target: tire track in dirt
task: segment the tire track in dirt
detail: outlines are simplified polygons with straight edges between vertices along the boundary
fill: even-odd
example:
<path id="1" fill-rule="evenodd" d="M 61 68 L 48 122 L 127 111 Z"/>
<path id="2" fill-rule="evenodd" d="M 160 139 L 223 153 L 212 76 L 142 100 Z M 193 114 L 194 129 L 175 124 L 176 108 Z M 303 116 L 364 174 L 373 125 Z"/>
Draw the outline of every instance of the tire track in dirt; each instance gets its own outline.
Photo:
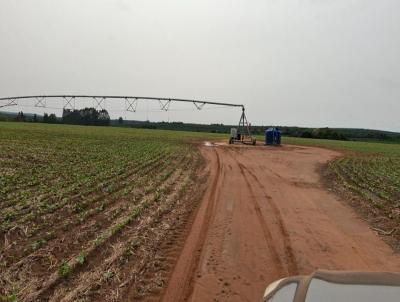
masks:
<path id="1" fill-rule="evenodd" d="M 183 251 L 180 255 L 164 295 L 160 295 L 160 301 L 175 302 L 188 301 L 192 302 L 225 301 L 233 302 L 246 301 L 260 301 L 266 286 L 277 279 L 292 275 L 307 274 L 317 269 L 397 271 L 400 266 L 400 259 L 361 221 L 337 197 L 326 190 L 321 181 L 321 176 L 318 172 L 321 165 L 338 156 L 336 151 L 307 147 L 300 149 L 287 146 L 280 148 L 237 146 L 225 146 L 221 144 L 213 147 L 204 147 L 203 152 L 212 169 L 208 189 L 194 223 L 195 227 L 190 230 Z"/>
<path id="2" fill-rule="evenodd" d="M 218 186 L 222 169 L 219 153 L 215 149 L 213 153 L 215 157 L 207 158 L 207 154 L 202 154 L 209 160 L 207 169 L 210 171 L 211 175 L 209 176 L 212 180 L 211 185 L 211 189 L 207 192 L 202 201 L 200 207 L 195 215 L 195 220 L 192 226 L 184 247 L 178 259 L 186 259 L 183 261 L 178 261 L 172 272 L 167 288 L 161 296 L 160 300 L 167 302 L 180 302 L 187 301 L 193 290 L 195 274 L 197 268 L 200 260 L 201 251 L 205 241 L 209 227 L 214 215 L 215 205 L 219 196 Z M 215 169 L 211 169 L 212 165 L 215 165 Z"/>
<path id="3" fill-rule="evenodd" d="M 281 274 L 284 272 L 290 275 L 294 275 L 298 274 L 298 269 L 296 260 L 290 240 L 289 234 L 284 223 L 279 209 L 274 202 L 271 196 L 268 195 L 266 187 L 252 171 L 238 160 L 236 154 L 236 149 L 231 150 L 226 150 L 229 155 L 239 167 L 241 174 L 246 183 L 247 187 L 250 192 L 252 197 L 251 200 L 254 206 L 266 240 L 278 267 Z M 271 220 L 268 224 L 263 214 L 253 188 L 254 184 L 249 179 L 246 173 L 250 175 L 258 186 L 264 197 L 267 202 L 266 203 L 274 215 L 269 215 Z M 278 226 L 278 231 L 283 242 L 284 253 L 286 257 L 282 260 L 276 247 L 270 230 L 276 223 Z"/>
<path id="4" fill-rule="evenodd" d="M 219 217 L 219 222 L 215 221 L 214 217 L 220 209 L 221 205 L 217 204 L 221 202 L 221 191 L 227 191 L 225 186 L 229 187 L 232 180 L 232 176 L 235 175 L 235 183 L 238 182 L 245 184 L 245 186 L 238 185 L 239 192 L 235 190 L 231 194 L 236 194 L 240 193 L 240 187 L 245 188 L 244 193 L 250 196 L 249 204 L 252 204 L 255 217 L 258 222 L 257 226 L 257 231 L 262 233 L 263 238 L 262 242 L 255 243 L 253 239 L 251 244 L 256 244 L 256 248 L 264 247 L 264 252 L 270 255 L 262 257 L 269 259 L 269 266 L 268 270 L 275 276 L 284 276 L 292 268 L 287 268 L 277 249 L 270 229 L 264 217 L 260 207 L 257 201 L 257 196 L 252 188 L 246 172 L 229 152 L 226 148 L 214 148 L 205 152 L 206 156 L 211 154 L 216 157 L 217 164 L 214 170 L 216 174 L 215 178 L 211 178 L 210 182 L 212 183 L 209 195 L 212 199 L 212 203 L 207 197 L 202 202 L 208 202 L 208 210 L 205 215 L 202 213 L 198 213 L 199 223 L 207 224 L 203 229 L 201 239 L 196 239 L 197 246 L 205 245 L 206 238 L 217 236 L 219 240 L 217 254 L 205 246 L 200 257 L 182 253 L 179 259 L 177 266 L 189 266 L 192 268 L 179 271 L 175 269 L 170 282 L 164 295 L 161 301 L 201 301 L 205 297 L 199 298 L 197 292 L 194 292 L 195 285 L 199 286 L 199 277 L 203 275 L 207 276 L 207 266 L 206 262 L 215 263 L 213 259 L 221 257 L 226 251 L 226 244 L 231 245 L 231 239 L 227 238 L 219 238 L 219 236 L 225 236 L 223 232 L 214 232 L 222 227 L 228 231 L 228 237 L 236 231 L 230 230 L 236 222 L 234 222 L 237 218 L 226 219 Z M 240 282 L 241 277 L 240 274 L 223 277 L 220 277 L 218 282 L 225 287 L 216 297 L 217 300 L 235 292 L 230 289 L 230 282 Z M 227 269 L 228 263 L 220 263 L 219 268 L 213 266 L 209 268 L 218 274 L 218 271 Z M 211 248 L 214 243 L 212 239 L 207 245 Z M 224 162 L 221 163 L 220 155 L 224 158 Z M 237 180 L 236 176 L 238 172 L 241 177 Z M 179 282 L 181 282 L 180 288 L 175 285 Z M 193 239 L 188 238 L 187 245 Z M 242 269 L 246 269 L 246 265 L 242 264 Z M 248 284 L 244 276 L 242 276 L 245 283 Z M 209 228 L 214 229 L 210 234 Z M 225 183 L 228 178 L 230 183 Z M 230 211 L 234 210 L 229 205 Z M 263 261 L 258 261 L 260 266 Z M 243 296 L 243 300 L 249 300 Z M 227 169 L 225 174 L 225 165 Z M 191 242 L 189 246 L 194 245 Z M 220 186 L 224 183 L 224 187 Z M 249 203 L 246 201 L 244 205 Z M 259 278 L 263 278 L 261 274 Z"/>
<path id="5" fill-rule="evenodd" d="M 287 267 L 287 271 L 289 275 L 294 275 L 298 274 L 298 268 L 297 263 L 290 240 L 289 234 L 287 230 L 283 221 L 282 216 L 279 209 L 273 201 L 272 197 L 266 193 L 266 189 L 264 185 L 252 171 L 244 166 L 243 164 L 239 163 L 239 167 L 240 167 L 242 171 L 247 171 L 252 177 L 261 189 L 263 192 L 265 199 L 268 201 L 267 204 L 271 209 L 278 225 L 280 233 L 282 236 L 284 246 L 284 250 L 286 257 Z M 251 185 L 244 173 L 243 174 L 249 187 L 251 191 Z M 260 217 L 265 221 L 262 215 L 260 209 Z M 259 208 L 259 205 L 255 199 L 255 202 Z"/>
<path id="6" fill-rule="evenodd" d="M 272 257 L 273 257 L 274 261 L 274 265 L 277 269 L 277 274 L 283 274 L 285 271 L 284 267 L 285 267 L 284 263 L 281 259 L 273 241 L 273 238 L 269 227 L 263 216 L 261 209 L 257 201 L 257 198 L 245 173 L 245 169 L 244 169 L 242 164 L 238 163 L 240 170 L 242 176 L 246 183 L 248 191 L 249 189 L 251 196 L 250 202 L 251 201 L 254 207 L 259 222 L 262 228 L 263 233 Z"/>

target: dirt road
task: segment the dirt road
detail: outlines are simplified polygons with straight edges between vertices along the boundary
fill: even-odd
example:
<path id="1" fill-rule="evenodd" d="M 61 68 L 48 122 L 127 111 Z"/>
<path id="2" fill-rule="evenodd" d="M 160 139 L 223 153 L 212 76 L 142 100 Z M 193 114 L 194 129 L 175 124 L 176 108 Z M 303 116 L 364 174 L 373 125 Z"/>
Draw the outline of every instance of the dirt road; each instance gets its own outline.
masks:
<path id="1" fill-rule="evenodd" d="M 202 152 L 208 161 L 210 172 L 209 187 L 199 208 L 190 232 L 162 300 L 170 302 L 185 301 L 260 301 L 265 288 L 270 282 L 286 276 L 310 273 L 316 269 L 375 270 L 400 271 L 400 259 L 355 213 L 352 209 L 322 185 L 320 173 L 321 166 L 339 154 L 333 151 L 317 148 L 286 146 L 279 148 L 259 146 L 220 146 L 202 147 Z"/>

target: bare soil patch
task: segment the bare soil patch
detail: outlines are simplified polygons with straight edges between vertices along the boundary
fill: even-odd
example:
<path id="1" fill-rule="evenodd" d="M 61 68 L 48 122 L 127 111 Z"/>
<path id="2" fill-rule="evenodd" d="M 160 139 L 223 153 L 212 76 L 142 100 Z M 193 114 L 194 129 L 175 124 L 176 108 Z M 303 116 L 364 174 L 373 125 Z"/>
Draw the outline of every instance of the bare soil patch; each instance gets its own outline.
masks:
<path id="1" fill-rule="evenodd" d="M 329 161 L 340 155 L 338 152 L 320 148 L 285 146 L 279 148 L 259 146 L 229 146 L 221 144 L 201 148 L 210 170 L 209 184 L 192 227 L 165 291 L 160 294 L 161 301 L 259 301 L 266 286 L 271 282 L 283 277 L 299 274 L 308 274 L 317 269 L 373 271 L 400 271 L 400 257 L 387 245 L 358 213 L 335 193 L 328 190 L 321 176 L 321 168 Z"/>

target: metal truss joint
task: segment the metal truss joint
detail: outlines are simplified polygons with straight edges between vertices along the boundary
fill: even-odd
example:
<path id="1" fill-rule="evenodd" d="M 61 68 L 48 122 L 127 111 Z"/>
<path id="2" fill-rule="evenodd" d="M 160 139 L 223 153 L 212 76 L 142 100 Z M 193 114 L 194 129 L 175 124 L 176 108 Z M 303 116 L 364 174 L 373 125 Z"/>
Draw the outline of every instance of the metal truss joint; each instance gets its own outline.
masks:
<path id="1" fill-rule="evenodd" d="M 171 101 L 172 100 L 165 100 L 167 101 L 159 100 L 159 102 L 161 110 L 166 111 L 168 111 Z"/>
<path id="2" fill-rule="evenodd" d="M 33 106 L 38 107 L 45 108 L 46 106 L 46 97 L 39 97 L 41 96 L 35 98 L 35 105 Z"/>
<path id="3" fill-rule="evenodd" d="M 126 111 L 131 112 L 136 112 L 138 101 L 138 99 L 136 98 L 125 98 L 125 103 Z"/>
<path id="4" fill-rule="evenodd" d="M 206 103 L 204 102 L 200 102 L 194 101 L 193 103 L 198 110 L 200 110 L 204 107 Z"/>

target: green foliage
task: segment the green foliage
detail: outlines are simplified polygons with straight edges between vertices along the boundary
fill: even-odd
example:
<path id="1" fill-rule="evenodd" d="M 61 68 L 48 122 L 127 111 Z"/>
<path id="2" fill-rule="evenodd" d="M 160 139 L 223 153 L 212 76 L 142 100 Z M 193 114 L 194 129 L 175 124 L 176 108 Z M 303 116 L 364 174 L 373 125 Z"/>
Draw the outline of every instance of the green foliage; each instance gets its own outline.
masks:
<path id="1" fill-rule="evenodd" d="M 71 267 L 68 262 L 69 261 L 63 260 L 58 270 L 58 275 L 61 277 L 66 278 L 71 272 Z"/>
<path id="2" fill-rule="evenodd" d="M 0 293 L 0 301 L 3 302 L 18 302 L 20 301 L 17 296 L 18 292 L 18 289 L 16 288 L 12 288 L 12 289 L 8 294 L 4 295 L 1 295 Z"/>
<path id="3" fill-rule="evenodd" d="M 376 130 L 344 128 L 310 128 L 300 127 L 278 126 L 284 136 L 321 139 L 346 140 L 350 140 L 369 141 L 373 140 L 393 142 L 400 142 L 400 133 Z M 237 127 L 237 125 L 211 124 L 200 124 L 177 122 L 158 122 L 140 121 L 124 120 L 122 126 L 143 129 L 160 129 L 167 130 L 190 131 L 197 132 L 220 133 L 229 134 L 232 127 Z M 273 127 L 268 125 L 262 126 L 258 126 L 252 125 L 251 130 L 254 135 L 264 136 L 265 130 L 268 128 Z M 111 125 L 121 126 L 121 124 L 118 120 L 112 120 Z"/>
<path id="4" fill-rule="evenodd" d="M 74 212 L 77 213 L 82 212 L 85 208 L 86 207 L 85 204 L 79 202 L 75 203 L 72 207 Z"/>
<path id="5" fill-rule="evenodd" d="M 26 119 L 24 114 L 21 110 L 15 117 L 14 120 L 18 122 L 22 122 L 26 121 Z"/>
<path id="6" fill-rule="evenodd" d="M 43 117 L 43 122 L 46 123 L 54 124 L 58 123 L 58 120 L 55 114 L 53 113 L 52 112 L 49 116 L 46 112 Z"/>
<path id="7" fill-rule="evenodd" d="M 282 137 L 282 144 L 293 144 L 313 146 L 332 148 L 334 149 L 358 152 L 371 155 L 372 154 L 378 154 L 390 156 L 400 156 L 400 144 L 390 144 L 374 142 L 345 141 L 339 141 L 320 139 L 308 139 L 292 137 Z"/>
<path id="8" fill-rule="evenodd" d="M 84 125 L 88 125 L 105 126 L 110 124 L 110 117 L 106 109 L 98 110 L 94 108 L 85 108 L 83 109 L 76 110 L 64 109 L 63 111 L 62 118 L 62 122 L 66 124 Z"/>
<path id="9" fill-rule="evenodd" d="M 81 265 L 83 265 L 85 263 L 86 257 L 84 252 L 82 252 L 75 258 L 77 262 Z"/>
<path id="10" fill-rule="evenodd" d="M 33 251 L 34 249 L 34 251 L 38 249 L 44 245 L 45 245 L 46 241 L 45 239 L 37 239 L 39 240 L 34 240 L 36 241 L 32 242 L 31 247 Z"/>
<path id="11" fill-rule="evenodd" d="M 12 293 L 12 294 L 5 296 L 0 296 L 0 301 L 9 302 L 18 302 L 20 301 L 17 297 L 15 293 Z"/>
<path id="12" fill-rule="evenodd" d="M 179 132 L 124 128 L 81 126 L 56 124 L 0 122 L 0 232 L 6 233 L 13 228 L 13 243 L 16 248 L 4 250 L 4 257 L 7 261 L 4 276 L 8 275 L 14 264 L 33 254 L 42 254 L 48 247 L 61 246 L 64 251 L 37 264 L 42 268 L 36 270 L 43 279 L 54 273 L 62 278 L 72 275 L 74 269 L 85 269 L 89 257 L 115 235 L 121 234 L 127 230 L 129 225 L 141 216 L 164 206 L 170 190 L 179 184 L 181 170 L 189 171 L 197 164 L 198 154 L 195 145 L 188 142 L 206 138 L 227 138 L 223 136 L 195 133 Z M 27 278 L 13 280 L 19 286 L 32 281 Z M 8 293 L 14 284 L 5 281 L 6 287 L 1 293 Z M 107 274 L 104 280 L 111 280 L 112 276 Z M 75 253 L 77 247 L 81 253 Z"/>
<path id="13" fill-rule="evenodd" d="M 103 275 L 106 282 L 110 281 L 114 276 L 114 273 L 111 271 L 106 271 Z"/>
<path id="14" fill-rule="evenodd" d="M 318 139 L 323 139 L 342 140 L 347 140 L 347 138 L 343 135 L 332 129 L 326 128 L 316 128 L 311 131 L 311 138 Z M 304 136 L 304 132 L 302 136 L 303 138 Z"/>
<path id="15" fill-rule="evenodd" d="M 11 222 L 16 215 L 17 214 L 13 211 L 9 211 L 9 212 L 4 213 L 4 216 L 3 221 L 7 223 Z"/>
<path id="16" fill-rule="evenodd" d="M 0 121 L 11 121 L 12 119 L 10 115 L 6 113 L 0 112 Z"/>

